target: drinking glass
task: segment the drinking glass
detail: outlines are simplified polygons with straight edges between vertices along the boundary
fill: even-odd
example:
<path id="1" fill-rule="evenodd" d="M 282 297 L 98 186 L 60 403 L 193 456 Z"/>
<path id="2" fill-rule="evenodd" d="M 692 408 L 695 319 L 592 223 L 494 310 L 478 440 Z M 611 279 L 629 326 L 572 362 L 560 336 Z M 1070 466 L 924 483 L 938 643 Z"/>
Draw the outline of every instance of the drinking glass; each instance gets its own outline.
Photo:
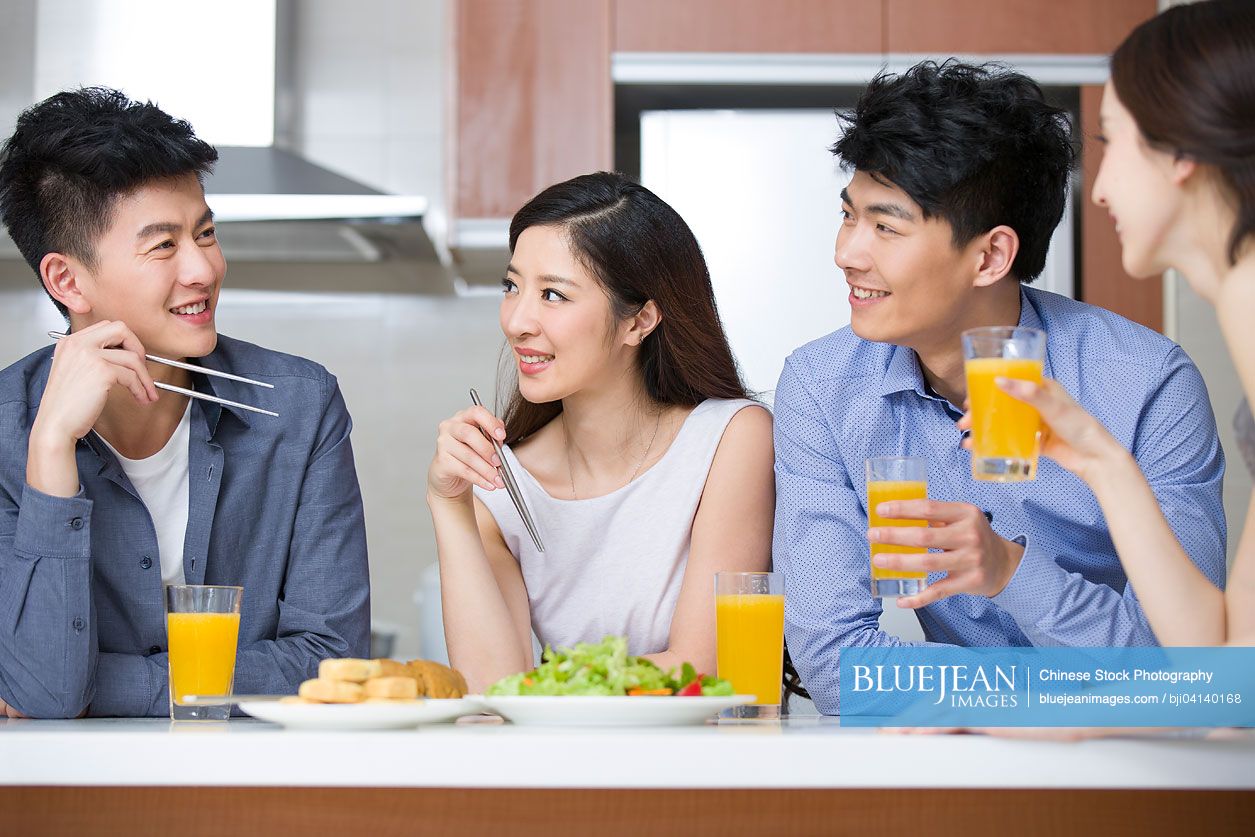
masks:
<path id="1" fill-rule="evenodd" d="M 869 458 L 865 462 L 869 527 L 927 526 L 926 520 L 883 518 L 877 512 L 878 505 L 883 502 L 927 498 L 927 461 L 921 457 L 895 456 Z M 927 573 L 890 570 L 879 568 L 872 564 L 870 576 L 870 589 L 873 597 L 892 597 L 918 594 L 927 585 Z M 927 552 L 927 548 L 876 543 L 870 543 L 870 559 L 881 553 L 914 554 Z"/>
<path id="2" fill-rule="evenodd" d="M 233 586 L 171 585 L 166 588 L 170 718 L 174 720 L 226 720 L 230 716 L 231 703 L 207 706 L 182 704 L 183 698 L 189 695 L 227 695 L 232 693 L 243 587 Z"/>
<path id="3" fill-rule="evenodd" d="M 736 694 L 753 694 L 757 698 L 753 704 L 735 707 L 728 713 L 734 718 L 779 719 L 782 687 L 784 602 L 783 576 L 773 572 L 718 572 L 715 578 L 718 676 L 731 682 Z"/>
<path id="4" fill-rule="evenodd" d="M 975 480 L 1013 482 L 1033 480 L 1035 476 L 1040 445 L 1040 417 L 1036 409 L 1002 391 L 994 384 L 997 377 L 1019 379 L 1040 383 L 1042 379 L 1047 334 L 1039 329 L 1020 327 L 990 327 L 963 331 L 962 338 L 968 394 L 972 419 L 972 475 Z"/>

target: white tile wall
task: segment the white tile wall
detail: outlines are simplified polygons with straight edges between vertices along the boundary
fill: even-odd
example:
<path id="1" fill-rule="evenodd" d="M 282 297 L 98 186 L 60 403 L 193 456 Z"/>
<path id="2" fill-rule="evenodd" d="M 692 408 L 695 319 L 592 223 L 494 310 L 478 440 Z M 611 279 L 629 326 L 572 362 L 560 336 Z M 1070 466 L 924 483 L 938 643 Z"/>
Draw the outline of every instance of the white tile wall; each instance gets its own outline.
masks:
<path id="1" fill-rule="evenodd" d="M 444 0 L 359 0 L 350 4 L 335 0 L 302 0 L 293 9 L 294 122 L 290 130 L 294 149 L 320 164 L 388 192 L 426 195 L 439 225 L 444 217 L 444 98 L 447 8 Z"/>

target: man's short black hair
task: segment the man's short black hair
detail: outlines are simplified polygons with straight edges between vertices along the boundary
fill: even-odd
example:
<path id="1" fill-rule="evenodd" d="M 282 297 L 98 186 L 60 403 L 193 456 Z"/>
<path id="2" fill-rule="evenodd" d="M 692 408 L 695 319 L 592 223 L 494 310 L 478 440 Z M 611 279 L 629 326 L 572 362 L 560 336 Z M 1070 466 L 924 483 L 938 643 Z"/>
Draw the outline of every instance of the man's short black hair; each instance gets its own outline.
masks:
<path id="1" fill-rule="evenodd" d="M 150 102 L 141 104 L 110 88 L 92 87 L 59 93 L 27 109 L 18 118 L 16 130 L 0 150 L 0 218 L 26 261 L 38 274 L 41 261 L 50 252 L 66 253 L 94 269 L 96 262 L 95 243 L 109 228 L 116 199 L 157 180 L 193 173 L 202 181 L 218 157 L 215 148 L 196 137 L 188 122 L 173 118 Z M 54 300 L 61 313 L 69 318 L 65 307 Z"/>
<path id="2" fill-rule="evenodd" d="M 954 246 L 961 247 L 996 226 L 1007 225 L 1016 231 L 1021 245 L 1010 272 L 1022 282 L 1032 282 L 1044 268 L 1051 235 L 1061 219 L 1076 158 L 1067 112 L 1047 103 L 1040 87 L 1028 77 L 993 64 L 974 66 L 950 60 L 941 64 L 927 60 L 898 75 L 882 72 L 874 78 L 851 113 L 837 113 L 845 132 L 830 150 L 847 166 L 896 185 L 922 208 L 925 218 L 940 217 L 952 226 Z"/>

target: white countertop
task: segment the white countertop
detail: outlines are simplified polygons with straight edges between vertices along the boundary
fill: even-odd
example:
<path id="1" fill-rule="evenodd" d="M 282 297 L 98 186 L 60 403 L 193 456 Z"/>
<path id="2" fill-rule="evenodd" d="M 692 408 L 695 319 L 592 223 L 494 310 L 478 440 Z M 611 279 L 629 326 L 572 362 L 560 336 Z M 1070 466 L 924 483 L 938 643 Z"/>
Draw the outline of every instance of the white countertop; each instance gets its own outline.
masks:
<path id="1" fill-rule="evenodd" d="M 833 719 L 807 718 L 776 724 L 729 724 L 671 728 L 537 728 L 471 720 L 401 732 L 292 732 L 246 718 L 220 724 L 178 724 L 158 719 L 94 719 L 63 721 L 0 721 L 0 785 L 261 786 L 531 788 L 999 788 L 1255 789 L 1255 733 L 1230 733 L 1222 740 L 1205 740 L 1191 731 L 1160 737 L 1105 739 L 1076 742 L 1010 740 L 971 735 L 894 736 L 867 729 L 841 729 Z"/>

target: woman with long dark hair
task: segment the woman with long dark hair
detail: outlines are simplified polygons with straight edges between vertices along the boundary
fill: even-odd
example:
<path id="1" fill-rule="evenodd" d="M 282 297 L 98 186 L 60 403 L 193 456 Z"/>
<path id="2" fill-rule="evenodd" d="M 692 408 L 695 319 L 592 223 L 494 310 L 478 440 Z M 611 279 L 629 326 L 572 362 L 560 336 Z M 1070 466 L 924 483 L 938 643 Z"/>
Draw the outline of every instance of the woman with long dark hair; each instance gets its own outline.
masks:
<path id="1" fill-rule="evenodd" d="M 1247 397 L 1234 424 L 1247 467 L 1255 471 L 1255 431 L 1248 402 L 1255 398 L 1255 101 L 1255 7 L 1247 0 L 1209 0 L 1172 8 L 1138 27 L 1115 51 L 1101 109 L 1101 129 L 1107 146 L 1091 197 L 1111 213 L 1121 240 L 1124 269 L 1136 277 L 1156 276 L 1171 267 L 1181 272 L 1194 290 L 1216 307 L 1223 335 Z M 1131 455 L 1054 381 L 1039 386 L 1008 380 L 1000 385 L 1009 393 L 1036 406 L 1048 427 L 1042 452 L 1086 481 L 1100 502 L 1123 565 L 1158 639 L 1165 645 L 1255 644 L 1255 500 L 1253 496 L 1225 593 L 1206 578 L 1183 551 Z"/>
<path id="2" fill-rule="evenodd" d="M 748 397 L 718 317 L 708 271 L 696 239 L 680 216 L 653 193 L 619 175 L 602 172 L 583 176 L 549 187 L 526 204 L 511 221 L 500 321 L 518 378 L 500 420 L 484 408 L 466 409 L 441 424 L 427 489 L 439 554 L 444 625 L 450 658 L 476 690 L 533 665 L 532 629 L 543 643 L 559 646 L 624 633 L 631 653 L 645 655 L 665 669 L 689 660 L 703 672 L 715 673 L 713 573 L 721 570 L 765 570 L 769 567 L 774 496 L 771 416 Z M 485 433 L 500 440 L 543 536 L 546 552 L 536 551 L 497 474 L 495 452 Z"/>

